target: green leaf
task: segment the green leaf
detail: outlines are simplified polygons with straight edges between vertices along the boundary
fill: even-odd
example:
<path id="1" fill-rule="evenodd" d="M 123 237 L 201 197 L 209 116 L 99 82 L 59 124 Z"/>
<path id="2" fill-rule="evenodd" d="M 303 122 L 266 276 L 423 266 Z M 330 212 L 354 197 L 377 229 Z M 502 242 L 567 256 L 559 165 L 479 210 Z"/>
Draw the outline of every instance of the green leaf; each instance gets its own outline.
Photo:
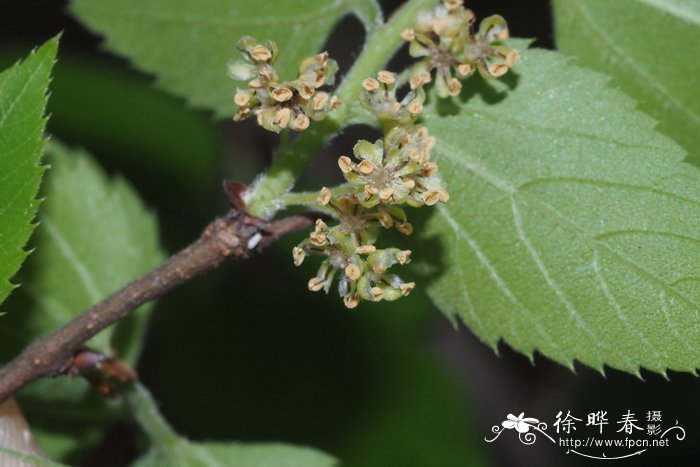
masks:
<path id="1" fill-rule="evenodd" d="M 11 311 L 0 327 L 0 361 L 7 361 L 34 339 L 55 329 L 125 284 L 158 264 L 162 259 L 154 216 L 145 209 L 134 190 L 122 179 L 109 180 L 106 175 L 88 155 L 79 151 L 71 151 L 52 141 L 48 146 L 47 155 L 52 167 L 43 194 L 47 197 L 40 213 L 40 225 L 35 238 L 36 251 L 27 262 L 25 286 L 6 304 Z M 40 441 L 54 458 L 64 459 L 74 451 L 96 440 L 100 430 L 114 414 L 118 404 L 103 402 L 84 381 L 56 378 L 35 383 L 22 392 L 20 402 Z M 139 309 L 116 326 L 107 329 L 88 342 L 88 346 L 109 354 L 114 347 L 118 357 L 134 364 L 139 353 L 147 316 L 146 309 Z M 65 432 L 67 425 L 77 429 L 81 436 Z"/>
<path id="2" fill-rule="evenodd" d="M 112 0 L 97 2 L 86 0 L 73 0 L 72 12 L 93 31 L 106 37 L 105 45 L 108 49 L 130 59 L 137 68 L 156 75 L 158 86 L 186 98 L 192 106 L 214 110 L 219 117 L 234 115 L 235 106 L 232 101 L 238 84 L 229 78 L 226 71 L 227 63 L 232 59 L 241 59 L 235 45 L 241 36 L 249 35 L 261 40 L 272 39 L 280 46 L 280 54 L 276 66 L 283 80 L 295 78 L 298 63 L 304 57 L 319 51 L 335 23 L 343 16 L 352 12 L 360 17 L 368 29 L 380 21 L 380 12 L 376 0 L 299 0 L 263 2 L 252 2 L 245 0 Z"/>
<path id="3" fill-rule="evenodd" d="M 181 439 L 180 443 L 161 449 L 153 449 L 143 458 L 134 465 L 140 467 L 157 467 L 165 465 L 176 467 L 212 467 L 223 466 L 250 467 L 328 467 L 338 465 L 336 460 L 330 456 L 314 449 L 277 443 L 252 443 L 248 444 L 236 443 L 194 443 Z"/>
<path id="4" fill-rule="evenodd" d="M 659 120 L 659 129 L 685 147 L 696 160 L 700 157 L 700 95 L 697 91 L 697 77 L 700 72 L 700 2 L 693 0 L 555 0 L 553 4 L 557 45 L 563 52 L 577 57 L 580 63 L 614 77 L 613 83 L 639 101 L 639 108 Z"/>
<path id="5" fill-rule="evenodd" d="M 660 373 L 667 369 L 693 371 L 700 366 L 700 319 L 700 170 L 682 161 L 686 153 L 672 141 L 653 130 L 655 121 L 634 109 L 634 101 L 609 86 L 603 76 L 573 65 L 560 54 L 539 50 L 527 50 L 514 75 L 498 82 L 471 81 L 462 93 L 472 95 L 454 115 L 426 114 L 427 126 L 438 141 L 434 151 L 452 198 L 429 219 L 426 236 L 438 236 L 443 245 L 441 271 L 428 288 L 431 297 L 448 316 L 461 318 L 482 340 L 495 347 L 501 337 L 517 350 L 531 356 L 534 350 L 572 368 L 574 359 L 602 371 L 604 364 L 637 374 L 641 366 Z"/>
<path id="6" fill-rule="evenodd" d="M 176 434 L 158 411 L 157 405 L 150 393 L 144 386 L 137 382 L 135 383 L 122 385 L 120 389 L 128 408 L 149 439 L 152 446 L 148 453 L 136 462 L 136 466 L 173 466 L 194 467 L 198 466 L 283 467 L 303 466 L 307 467 L 325 467 L 337 465 L 335 459 L 324 453 L 308 448 L 276 443 L 202 443 L 192 442 Z"/>
<path id="7" fill-rule="evenodd" d="M 9 281 L 19 269 L 28 254 L 23 248 L 35 227 L 31 222 L 37 211 L 39 203 L 35 198 L 44 170 L 39 164 L 44 142 L 43 134 L 46 121 L 44 114 L 47 98 L 47 90 L 58 47 L 58 38 L 54 38 L 32 53 L 23 61 L 0 73 L 0 304 L 6 299 L 14 287 Z"/>
<path id="8" fill-rule="evenodd" d="M 4 461 L 8 465 L 29 465 L 37 467 L 68 467 L 64 464 L 58 463 L 45 458 L 10 449 L 0 445 L 0 461 Z M 12 459 L 18 462 L 13 463 Z"/>

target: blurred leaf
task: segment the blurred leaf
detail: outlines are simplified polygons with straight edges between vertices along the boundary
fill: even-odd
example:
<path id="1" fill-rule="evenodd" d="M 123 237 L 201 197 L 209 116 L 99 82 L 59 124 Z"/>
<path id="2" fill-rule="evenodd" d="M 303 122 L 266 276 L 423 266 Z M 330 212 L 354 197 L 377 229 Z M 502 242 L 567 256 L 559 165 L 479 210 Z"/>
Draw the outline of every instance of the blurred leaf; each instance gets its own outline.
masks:
<path id="1" fill-rule="evenodd" d="M 528 356 L 535 350 L 571 368 L 574 359 L 601 370 L 604 364 L 637 374 L 641 366 L 660 373 L 668 369 L 693 372 L 700 364 L 698 313 L 700 309 L 700 173 L 696 167 L 681 162 L 685 154 L 680 147 L 654 130 L 654 121 L 634 108 L 635 102 L 608 86 L 603 76 L 570 64 L 561 54 L 529 49 L 514 74 L 499 82 L 472 81 L 474 94 L 456 115 L 426 115 L 427 126 L 438 141 L 434 151 L 452 198 L 430 218 L 427 236 L 438 235 L 443 244 L 442 273 L 429 288 L 432 298 L 449 317 L 460 317 L 482 340 L 495 347 L 500 338 Z"/>
<path id="2" fill-rule="evenodd" d="M 0 446 L 0 460 L 8 464 L 5 465 L 22 465 L 20 466 L 29 465 L 39 467 L 68 467 L 64 464 L 58 463 L 42 457 L 40 457 Z M 18 461 L 15 464 L 11 459 Z"/>
<path id="3" fill-rule="evenodd" d="M 6 361 L 32 340 L 55 329 L 139 275 L 157 265 L 162 259 L 154 216 L 143 207 L 136 193 L 122 179 L 110 180 L 88 155 L 79 151 L 71 151 L 52 141 L 47 148 L 52 167 L 44 193 L 47 198 L 40 214 L 41 223 L 36 236 L 36 252 L 26 264 L 30 275 L 17 299 L 7 303 L 16 311 L 8 316 L 7 325 L 0 328 L 3 344 L 0 354 L 0 361 Z M 39 440 L 54 458 L 61 458 L 95 440 L 104 424 L 114 413 L 115 404 L 108 405 L 93 394 L 87 384 L 79 379 L 56 378 L 35 383 L 22 392 L 22 406 L 37 432 Z M 147 309 L 139 309 L 114 327 L 107 329 L 87 343 L 92 347 L 109 355 L 113 347 L 121 359 L 134 364 L 139 352 L 147 316 Z M 78 431 L 65 430 L 69 425 Z"/>
<path id="4" fill-rule="evenodd" d="M 613 83 L 638 100 L 640 108 L 660 121 L 659 129 L 685 147 L 697 159 L 700 153 L 700 96 L 696 79 L 700 72 L 700 3 L 696 0 L 556 0 L 553 2 L 557 45 L 562 52 L 578 57 L 578 63 L 613 76 Z"/>
<path id="5" fill-rule="evenodd" d="M 73 0 L 72 12 L 92 30 L 105 36 L 107 48 L 128 58 L 140 69 L 156 75 L 159 86 L 187 99 L 194 106 L 212 110 L 220 117 L 233 115 L 235 107 L 232 101 L 237 85 L 227 76 L 226 67 L 229 60 L 241 58 L 235 46 L 242 35 L 249 35 L 261 40 L 271 39 L 277 42 L 281 52 L 276 66 L 283 80 L 295 77 L 298 64 L 303 57 L 318 52 L 335 23 L 347 13 L 356 13 L 368 27 L 375 24 L 380 15 L 376 0 L 299 0 L 264 2 L 253 2 L 240 0 L 112 0 L 98 2 L 83 0 Z"/>
<path id="6" fill-rule="evenodd" d="M 137 382 L 121 386 L 121 393 L 129 410 L 149 439 L 151 447 L 148 453 L 134 464 L 138 466 L 208 467 L 213 466 L 266 467 L 324 467 L 336 465 L 335 459 L 321 452 L 308 448 L 276 443 L 200 443 L 192 442 L 176 434 L 158 411 L 157 405 L 150 393 L 144 386 Z"/>
<path id="7" fill-rule="evenodd" d="M 201 195 L 203 184 L 210 183 L 221 159 L 217 129 L 203 112 L 195 112 L 184 108 L 179 100 L 153 89 L 149 82 L 137 73 L 109 63 L 103 63 L 73 55 L 64 54 L 55 69 L 52 85 L 53 94 L 49 107 L 52 117 L 49 127 L 52 134 L 59 134 L 63 140 L 68 136 L 89 148 L 103 161 L 109 157 L 111 165 L 151 178 L 156 177 L 161 183 L 168 182 L 189 197 Z"/>
<path id="8" fill-rule="evenodd" d="M 47 98 L 47 89 L 58 46 L 58 37 L 45 43 L 42 47 L 34 51 L 23 61 L 0 73 L 0 304 L 4 301 L 14 287 L 9 281 L 18 270 L 28 254 L 23 248 L 34 228 L 31 223 L 40 203 L 35 198 L 44 170 L 39 164 L 44 142 L 44 129 L 46 121 L 44 114 Z"/>
<path id="9" fill-rule="evenodd" d="M 163 256 L 159 248 L 156 220 L 152 214 L 146 210 L 135 192 L 123 179 L 110 180 L 85 152 L 72 151 L 52 141 L 47 152 L 52 168 L 44 193 L 47 199 L 40 215 L 41 226 L 36 237 L 37 251 L 30 262 L 33 274 L 25 289 L 33 302 L 33 310 L 25 312 L 32 317 L 24 322 L 25 339 L 29 340 L 54 330 L 138 276 L 159 264 Z M 119 325 L 131 328 L 128 341 L 117 343 L 117 352 L 121 359 L 134 363 L 140 346 L 140 331 L 145 321 L 145 313 L 137 311 Z M 116 328 L 108 328 L 88 342 L 89 346 L 104 353 L 110 353 L 115 343 L 111 340 Z"/>
<path id="10" fill-rule="evenodd" d="M 144 457 L 133 465 L 140 467 L 158 467 L 167 465 L 173 467 L 210 467 L 215 466 L 256 467 L 326 467 L 338 465 L 335 459 L 324 453 L 309 448 L 273 443 L 240 444 L 236 443 L 194 443 L 181 439 L 179 444 L 163 449 L 153 449 Z"/>

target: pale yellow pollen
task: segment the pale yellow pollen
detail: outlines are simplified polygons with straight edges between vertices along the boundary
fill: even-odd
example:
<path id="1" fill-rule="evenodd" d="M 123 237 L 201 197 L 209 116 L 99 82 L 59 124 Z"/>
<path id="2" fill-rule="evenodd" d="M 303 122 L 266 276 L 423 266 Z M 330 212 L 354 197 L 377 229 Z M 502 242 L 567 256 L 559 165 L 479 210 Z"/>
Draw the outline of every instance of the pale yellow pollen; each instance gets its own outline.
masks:
<path id="1" fill-rule="evenodd" d="M 412 159 L 421 164 L 423 164 L 427 162 L 428 156 L 427 158 L 427 153 L 424 151 L 420 151 L 413 149 L 411 149 L 407 151 L 408 156 Z"/>
<path id="2" fill-rule="evenodd" d="M 256 89 L 260 88 L 263 86 L 261 82 L 257 79 L 255 79 L 249 82 L 249 87 Z"/>
<path id="3" fill-rule="evenodd" d="M 402 250 L 404 251 L 400 251 L 395 254 L 396 258 L 399 262 L 399 264 L 403 265 L 407 263 L 411 254 L 411 250 Z"/>
<path id="4" fill-rule="evenodd" d="M 369 92 L 376 92 L 379 87 L 379 83 L 376 79 L 372 78 L 368 78 L 362 81 L 362 88 Z"/>
<path id="5" fill-rule="evenodd" d="M 415 89 L 419 87 L 423 84 L 421 79 L 419 75 L 415 75 L 410 77 L 409 81 L 410 89 Z"/>
<path id="6" fill-rule="evenodd" d="M 265 61 L 269 60 L 272 56 L 271 51 L 266 47 L 261 45 L 257 45 L 251 49 L 250 54 L 253 59 L 257 61 Z"/>
<path id="7" fill-rule="evenodd" d="M 423 104 L 418 101 L 412 101 L 407 107 L 409 111 L 412 115 L 416 115 L 421 113 L 423 109 Z"/>
<path id="8" fill-rule="evenodd" d="M 458 8 L 463 5 L 463 0 L 444 0 L 443 3 L 448 10 L 453 10 Z"/>
<path id="9" fill-rule="evenodd" d="M 508 65 L 505 63 L 492 63 L 487 65 L 487 70 L 490 75 L 494 77 L 499 77 L 504 75 L 508 70 Z"/>
<path id="10" fill-rule="evenodd" d="M 396 229 L 401 233 L 405 235 L 411 235 L 413 231 L 413 227 L 412 224 L 408 223 L 397 223 L 396 225 Z"/>
<path id="11" fill-rule="evenodd" d="M 407 282 L 409 283 L 404 283 L 399 286 L 399 288 L 401 292 L 404 296 L 407 296 L 415 287 L 415 283 L 413 282 Z"/>
<path id="12" fill-rule="evenodd" d="M 365 197 L 366 200 L 368 200 L 374 195 L 378 193 L 377 189 L 369 185 L 365 185 L 363 189 L 363 193 Z"/>
<path id="13" fill-rule="evenodd" d="M 325 280 L 322 278 L 316 277 L 312 277 L 308 282 L 308 287 L 310 291 L 319 291 L 323 289 Z"/>
<path id="14" fill-rule="evenodd" d="M 327 242 L 327 238 L 324 232 L 312 232 L 309 237 L 311 243 L 317 246 L 322 246 L 326 244 Z"/>
<path id="15" fill-rule="evenodd" d="M 386 271 L 386 267 L 383 265 L 379 263 L 377 263 L 372 266 L 372 269 L 375 274 L 380 275 L 384 274 Z"/>
<path id="16" fill-rule="evenodd" d="M 391 228 L 393 225 L 393 220 L 391 216 L 386 212 L 382 211 L 377 214 L 379 222 L 380 222 L 383 227 L 387 228 Z"/>
<path id="17" fill-rule="evenodd" d="M 275 113 L 275 118 L 274 123 L 282 128 L 286 128 L 290 121 L 292 113 L 289 108 L 280 108 Z"/>
<path id="18" fill-rule="evenodd" d="M 400 37 L 405 41 L 409 42 L 414 40 L 415 38 L 415 32 L 412 28 L 409 28 L 405 29 L 401 32 Z"/>
<path id="19" fill-rule="evenodd" d="M 308 128 L 310 124 L 310 121 L 308 117 L 304 114 L 302 113 L 298 113 L 295 118 L 294 123 L 295 130 L 300 131 L 304 130 Z"/>
<path id="20" fill-rule="evenodd" d="M 461 83 L 458 79 L 454 78 L 452 78 L 447 85 L 448 94 L 452 96 L 457 96 L 460 92 L 462 88 L 462 84 Z"/>
<path id="21" fill-rule="evenodd" d="M 509 38 L 509 30 L 507 27 L 500 30 L 496 38 L 498 40 L 504 40 Z"/>
<path id="22" fill-rule="evenodd" d="M 384 70 L 378 72 L 377 77 L 378 81 L 385 84 L 389 85 L 394 83 L 395 81 L 395 74 L 391 72 Z"/>
<path id="23" fill-rule="evenodd" d="M 357 307 L 359 303 L 359 299 L 360 298 L 355 295 L 346 295 L 343 299 L 344 305 L 349 309 L 353 309 Z"/>
<path id="24" fill-rule="evenodd" d="M 463 14 L 463 16 L 467 23 L 470 23 L 474 21 L 476 17 L 475 13 L 471 10 L 470 9 L 466 9 Z"/>
<path id="25" fill-rule="evenodd" d="M 317 198 L 317 201 L 319 205 L 323 206 L 327 205 L 330 201 L 332 194 L 330 189 L 326 187 L 323 187 L 320 192 Z"/>
<path id="26" fill-rule="evenodd" d="M 268 81 L 272 80 L 272 70 L 266 67 L 261 69 L 258 72 L 259 76 L 263 77 L 264 79 Z"/>
<path id="27" fill-rule="evenodd" d="M 330 98 L 328 93 L 322 92 L 320 92 L 314 96 L 313 101 L 313 106 L 314 110 L 320 110 L 325 108 L 328 103 L 329 99 Z"/>
<path id="28" fill-rule="evenodd" d="M 474 68 L 471 63 L 462 63 L 457 66 L 457 72 L 462 76 L 467 76 L 471 74 L 473 72 Z"/>
<path id="29" fill-rule="evenodd" d="M 506 56 L 506 63 L 509 67 L 513 67 L 518 61 L 520 56 L 517 50 L 511 50 Z"/>
<path id="30" fill-rule="evenodd" d="M 388 188 L 382 188 L 379 193 L 380 198 L 383 202 L 387 203 L 393 200 L 394 198 L 395 190 L 387 187 Z"/>
<path id="31" fill-rule="evenodd" d="M 299 247 L 294 247 L 293 250 L 293 257 L 295 266 L 300 266 L 303 262 L 305 258 L 306 255 L 303 249 Z"/>
<path id="32" fill-rule="evenodd" d="M 346 156 L 340 156 L 338 160 L 338 164 L 342 172 L 346 174 L 351 172 L 352 170 L 353 164 L 350 158 Z"/>
<path id="33" fill-rule="evenodd" d="M 321 219 L 317 219 L 315 222 L 315 231 L 320 232 L 325 232 L 329 229 L 328 228 L 327 224 Z"/>
<path id="34" fill-rule="evenodd" d="M 421 194 L 421 196 L 423 200 L 426 205 L 431 206 L 437 203 L 440 199 L 440 195 L 437 190 L 429 190 L 425 192 Z"/>
<path id="35" fill-rule="evenodd" d="M 370 161 L 368 160 L 364 160 L 358 164 L 358 168 L 361 173 L 367 175 L 373 172 L 375 168 L 375 165 Z"/>
<path id="36" fill-rule="evenodd" d="M 251 113 L 250 109 L 246 108 L 242 108 L 238 110 L 238 112 L 234 115 L 233 120 L 235 121 L 239 121 L 244 119 L 248 117 Z"/>
<path id="37" fill-rule="evenodd" d="M 315 56 L 315 59 L 320 65 L 325 66 L 327 62 L 329 57 L 329 53 L 326 51 L 320 53 Z"/>
<path id="38" fill-rule="evenodd" d="M 446 203 L 449 199 L 449 193 L 445 190 L 441 189 L 437 189 L 438 194 L 440 202 Z"/>
<path id="39" fill-rule="evenodd" d="M 438 169 L 438 168 L 437 164 L 433 162 L 428 162 L 430 163 L 427 163 L 424 169 L 424 175 L 428 177 L 429 177 L 437 173 Z"/>
<path id="40" fill-rule="evenodd" d="M 235 94 L 234 101 L 239 107 L 242 107 L 246 105 L 250 102 L 251 96 L 247 91 L 240 90 Z"/>
<path id="41" fill-rule="evenodd" d="M 357 265 L 353 264 L 349 264 L 345 269 L 345 274 L 350 280 L 355 281 L 359 279 L 361 275 L 361 273 L 360 269 Z"/>
<path id="42" fill-rule="evenodd" d="M 326 77 L 325 73 L 321 70 L 317 70 L 315 74 L 315 82 L 314 84 L 316 88 L 323 86 L 325 82 Z"/>
<path id="43" fill-rule="evenodd" d="M 259 109 L 256 113 L 256 119 L 259 126 L 263 126 L 263 115 L 261 111 Z"/>
<path id="44" fill-rule="evenodd" d="M 330 109 L 333 110 L 337 109 L 338 108 L 342 105 L 341 101 L 335 96 L 332 96 L 330 102 Z"/>
<path id="45" fill-rule="evenodd" d="M 405 178 L 407 179 L 403 179 L 402 182 L 403 186 L 407 188 L 408 190 L 412 190 L 415 186 L 416 184 L 415 180 L 410 178 Z"/>
<path id="46" fill-rule="evenodd" d="M 376 247 L 373 245 L 361 245 L 356 249 L 356 253 L 359 254 L 366 255 L 372 253 L 376 251 Z"/>
<path id="47" fill-rule="evenodd" d="M 300 96 L 304 99 L 309 99 L 313 96 L 314 90 L 313 86 L 312 86 L 307 83 L 302 83 L 299 87 L 298 91 Z"/>
<path id="48" fill-rule="evenodd" d="M 431 21 L 431 25 L 432 29 L 438 36 L 442 33 L 444 33 L 445 23 L 445 21 L 436 17 L 433 17 Z"/>
<path id="49" fill-rule="evenodd" d="M 384 290 L 378 287 L 372 287 L 370 290 L 370 294 L 372 298 L 374 301 L 378 301 L 382 300 L 384 296 Z"/>

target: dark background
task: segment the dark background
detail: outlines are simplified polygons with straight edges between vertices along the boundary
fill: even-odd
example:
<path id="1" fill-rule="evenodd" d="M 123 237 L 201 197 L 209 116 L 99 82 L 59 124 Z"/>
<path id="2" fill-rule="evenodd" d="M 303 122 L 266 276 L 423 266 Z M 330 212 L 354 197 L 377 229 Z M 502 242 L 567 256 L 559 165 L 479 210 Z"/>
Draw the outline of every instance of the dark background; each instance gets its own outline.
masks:
<path id="1" fill-rule="evenodd" d="M 304 264 L 302 275 L 292 266 L 290 249 L 303 235 L 296 236 L 247 261 L 229 264 L 205 278 L 195 280 L 158 302 L 138 371 L 174 427 L 189 438 L 200 440 L 276 440 L 314 446 L 334 454 L 351 466 L 549 466 L 591 463 L 541 439 L 532 446 L 523 446 L 510 431 L 490 445 L 482 440 L 510 413 L 523 413 L 551 424 L 561 409 L 584 419 L 588 412 L 608 410 L 611 432 L 621 414 L 631 409 L 643 425 L 647 410 L 663 410 L 665 426 L 677 419 L 687 430 L 686 440 L 620 463 L 691 465 L 700 460 L 695 444 L 699 439 L 693 425 L 700 416 L 696 377 L 670 372 L 667 379 L 644 371 L 642 379 L 610 369 L 605 376 L 578 364 L 574 373 L 537 355 L 533 363 L 502 344 L 497 356 L 464 327 L 456 331 L 420 292 L 392 304 L 383 303 L 347 311 L 336 297 L 308 293 L 305 285 L 314 265 Z M 274 139 L 251 123 L 214 122 L 206 112 L 188 110 L 183 102 L 151 87 L 152 78 L 134 71 L 127 62 L 100 50 L 100 41 L 66 14 L 66 1 L 3 1 L 0 19 L 0 59 L 5 66 L 60 31 L 64 31 L 49 106 L 49 132 L 65 142 L 87 148 L 111 172 L 125 175 L 159 217 L 165 250 L 176 251 L 195 238 L 210 219 L 225 212 L 226 204 L 219 187 L 222 177 L 248 182 L 267 164 Z M 536 38 L 535 46 L 554 48 L 548 1 L 468 1 L 479 18 L 498 12 L 508 20 L 513 36 Z M 85 465 L 123 465 L 135 455 L 139 437 L 131 423 L 119 420 L 107 429 L 100 447 L 92 453 L 76 453 L 69 461 Z M 360 126 L 344 133 L 310 166 L 299 186 L 315 189 L 337 175 L 334 156 L 349 149 L 358 136 L 369 137 L 373 131 Z M 364 32 L 356 19 L 344 19 L 326 46 L 346 71 L 359 49 Z M 383 1 L 387 14 L 401 2 Z M 395 66 L 406 59 L 405 51 L 392 62 Z"/>

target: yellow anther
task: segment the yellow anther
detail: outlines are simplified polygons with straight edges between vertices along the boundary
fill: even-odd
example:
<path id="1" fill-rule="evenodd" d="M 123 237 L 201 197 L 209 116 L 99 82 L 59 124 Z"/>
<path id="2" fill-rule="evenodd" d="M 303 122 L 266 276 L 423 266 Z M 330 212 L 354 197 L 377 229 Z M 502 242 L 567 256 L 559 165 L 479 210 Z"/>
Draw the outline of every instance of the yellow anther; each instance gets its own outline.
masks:
<path id="1" fill-rule="evenodd" d="M 363 246 L 359 246 L 356 250 L 356 253 L 359 254 L 366 255 L 372 253 L 376 251 L 376 247 L 373 245 L 361 245 Z"/>
<path id="2" fill-rule="evenodd" d="M 320 291 L 324 286 L 325 279 L 317 277 L 312 277 L 308 282 L 308 287 L 310 291 Z"/>
<path id="3" fill-rule="evenodd" d="M 361 274 L 360 268 L 356 265 L 354 264 L 350 264 L 344 269 L 345 274 L 350 280 L 355 281 L 360 278 Z"/>
<path id="4" fill-rule="evenodd" d="M 358 164 L 358 168 L 361 173 L 366 175 L 372 173 L 375 169 L 375 165 L 370 161 L 368 160 L 364 160 Z"/>
<path id="5" fill-rule="evenodd" d="M 353 164 L 350 158 L 346 156 L 340 156 L 338 160 L 338 164 L 342 172 L 346 174 L 351 172 L 353 167 Z"/>
<path id="6" fill-rule="evenodd" d="M 303 262 L 305 258 L 306 255 L 303 249 L 298 247 L 294 247 L 293 250 L 293 257 L 295 266 L 300 266 Z"/>
<path id="7" fill-rule="evenodd" d="M 323 187 L 320 192 L 317 198 L 317 201 L 319 205 L 323 206 L 327 205 L 330 201 L 332 194 L 330 189 L 326 187 Z"/>

